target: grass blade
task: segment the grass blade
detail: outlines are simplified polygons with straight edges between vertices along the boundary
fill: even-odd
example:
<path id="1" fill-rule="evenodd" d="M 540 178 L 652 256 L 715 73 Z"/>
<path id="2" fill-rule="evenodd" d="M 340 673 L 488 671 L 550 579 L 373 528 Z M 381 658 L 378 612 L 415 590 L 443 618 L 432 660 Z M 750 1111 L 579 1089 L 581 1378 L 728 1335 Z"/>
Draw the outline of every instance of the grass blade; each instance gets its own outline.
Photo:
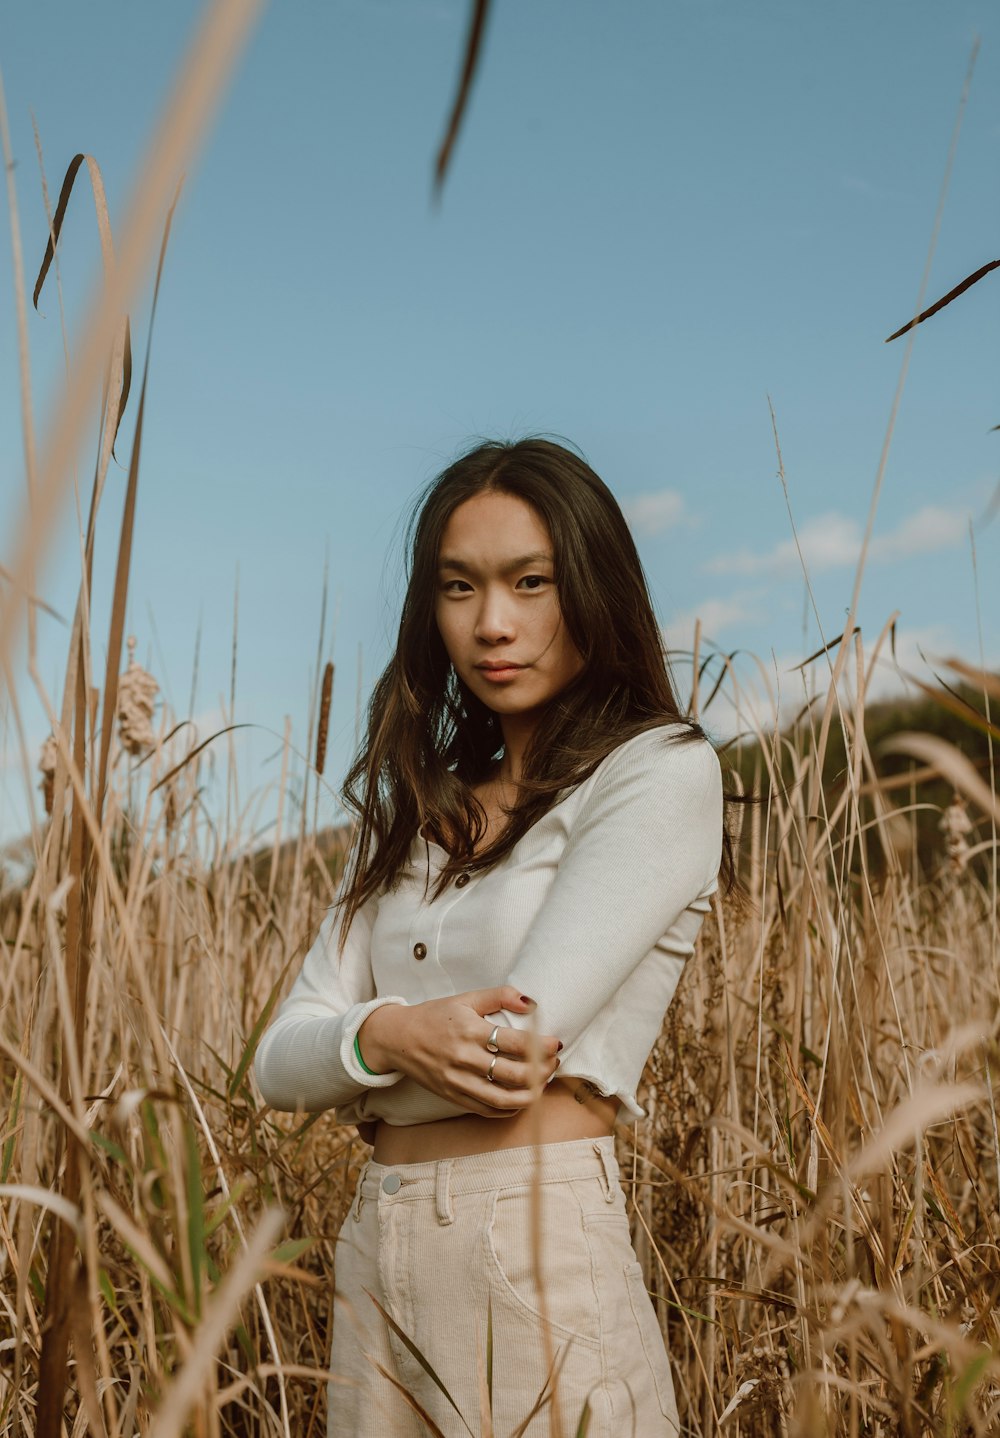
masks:
<path id="1" fill-rule="evenodd" d="M 433 1438 L 446 1438 L 443 1432 L 426 1410 L 404 1385 L 377 1360 L 366 1354 L 368 1359 L 380 1374 L 384 1377 L 398 1390 L 405 1401 L 426 1425 Z"/>
<path id="2" fill-rule="evenodd" d="M 90 403 L 130 298 L 139 283 L 159 227 L 162 210 L 204 132 L 214 104 L 250 30 L 261 0 L 213 0 L 178 77 L 174 92 L 142 165 L 123 231 L 119 255 L 111 279 L 95 301 L 69 375 L 66 391 L 45 429 L 49 442 L 38 468 L 34 503 L 25 513 L 12 542 L 11 584 L 0 595 L 0 672 L 6 679 L 9 656 L 17 636 L 21 604 L 32 587 L 27 578 L 38 568 L 72 478 L 72 460 L 87 422 Z"/>
<path id="3" fill-rule="evenodd" d="M 150 1431 L 150 1438 L 181 1438 L 189 1412 L 197 1400 L 216 1361 L 216 1354 L 227 1333 L 239 1319 L 239 1304 L 256 1281 L 258 1272 L 284 1223 L 284 1216 L 279 1209 L 269 1209 L 261 1218 L 244 1251 L 214 1293 L 198 1331 L 198 1340 L 186 1362 L 164 1395 Z"/>
<path id="4" fill-rule="evenodd" d="M 552 1400 L 552 1392 L 548 1391 L 551 1384 L 554 1389 L 573 1340 L 569 1339 L 563 1348 L 558 1350 L 552 1361 L 548 1374 L 534 1403 L 526 1416 L 511 1434 L 511 1438 L 523 1438 L 528 1426 L 537 1415 Z"/>
<path id="5" fill-rule="evenodd" d="M 201 1281 L 205 1255 L 205 1219 L 200 1156 L 196 1134 L 192 1124 L 185 1121 L 187 1221 L 188 1225 L 188 1245 L 191 1270 L 191 1307 L 196 1314 L 201 1315 Z"/>
<path id="6" fill-rule="evenodd" d="M 107 652 L 105 687 L 102 715 L 100 755 L 95 802 L 96 819 L 100 822 L 106 789 L 109 757 L 116 709 L 135 516 L 138 478 L 153 331 L 165 256 L 174 213 L 179 196 L 179 189 L 168 212 L 164 228 L 155 279 L 149 329 L 127 485 L 113 595 L 111 621 Z"/>
<path id="7" fill-rule="evenodd" d="M 480 1438 L 494 1438 L 494 1431 L 492 1419 L 492 1408 L 490 1386 L 487 1380 L 486 1365 L 478 1327 L 475 1333 L 475 1350 L 477 1389 L 480 1415 Z"/>
<path id="8" fill-rule="evenodd" d="M 905 334 L 944 308 L 991 272 L 1000 266 L 1000 258 L 981 267 L 967 277 L 940 299 L 893 333 L 884 342 L 889 343 Z"/>
<path id="9" fill-rule="evenodd" d="M 487 1304 L 486 1366 L 486 1377 L 489 1400 L 489 1412 L 492 1421 L 493 1413 L 493 1340 L 492 1307 L 491 1295 L 488 1293 Z"/>
<path id="10" fill-rule="evenodd" d="M 453 149 L 466 109 L 472 83 L 480 56 L 490 0 L 474 0 L 462 71 L 445 134 L 437 155 L 435 166 L 435 192 L 439 197 L 444 182 Z"/>
<path id="11" fill-rule="evenodd" d="M 367 1294 L 391 1329 L 432 1380 L 453 1408 L 468 1433 L 474 1438 L 472 1431 L 451 1395 L 429 1362 L 412 1340 L 391 1316 L 375 1296 L 366 1287 L 363 1291 Z"/>

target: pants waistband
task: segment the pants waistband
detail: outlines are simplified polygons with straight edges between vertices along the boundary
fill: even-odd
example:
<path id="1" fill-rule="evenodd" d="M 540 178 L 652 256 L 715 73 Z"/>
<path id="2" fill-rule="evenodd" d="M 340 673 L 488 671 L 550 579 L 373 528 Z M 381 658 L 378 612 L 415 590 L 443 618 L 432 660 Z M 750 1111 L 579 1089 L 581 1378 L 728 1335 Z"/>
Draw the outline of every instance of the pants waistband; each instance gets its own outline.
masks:
<path id="1" fill-rule="evenodd" d="M 440 1221 L 451 1222 L 451 1198 L 456 1195 L 531 1184 L 537 1180 L 543 1184 L 597 1176 L 602 1180 L 607 1200 L 611 1203 L 619 1186 L 619 1171 L 614 1150 L 614 1137 L 607 1137 L 495 1150 L 485 1153 L 406 1164 L 390 1165 L 369 1161 L 360 1173 L 352 1215 L 359 1219 L 362 1205 L 367 1200 L 392 1203 L 434 1199 Z"/>

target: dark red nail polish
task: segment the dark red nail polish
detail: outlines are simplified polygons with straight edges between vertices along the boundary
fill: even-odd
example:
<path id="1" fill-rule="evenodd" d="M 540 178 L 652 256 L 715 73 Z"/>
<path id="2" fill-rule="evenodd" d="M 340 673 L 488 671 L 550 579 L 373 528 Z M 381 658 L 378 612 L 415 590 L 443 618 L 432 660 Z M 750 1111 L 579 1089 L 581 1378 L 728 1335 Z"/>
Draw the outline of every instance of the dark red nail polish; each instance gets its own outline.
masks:
<path id="1" fill-rule="evenodd" d="M 560 1040 L 557 1044 L 557 1052 L 562 1050 L 564 1046 L 562 1042 Z"/>
<path id="2" fill-rule="evenodd" d="M 522 994 L 519 999 L 523 1002 L 533 1004 L 536 1002 L 528 996 Z"/>

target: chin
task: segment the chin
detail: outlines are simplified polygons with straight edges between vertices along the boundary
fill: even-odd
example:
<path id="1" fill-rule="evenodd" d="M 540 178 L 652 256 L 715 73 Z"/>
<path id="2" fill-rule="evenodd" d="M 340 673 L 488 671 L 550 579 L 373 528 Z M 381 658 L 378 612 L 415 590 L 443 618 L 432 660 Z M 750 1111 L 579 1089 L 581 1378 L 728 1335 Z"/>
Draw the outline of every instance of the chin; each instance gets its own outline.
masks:
<path id="1" fill-rule="evenodd" d="M 528 715 L 540 715 L 552 700 L 547 697 L 526 701 L 522 698 L 515 699 L 514 696 L 497 696 L 489 706 L 498 716 L 508 716 L 512 717 Z"/>

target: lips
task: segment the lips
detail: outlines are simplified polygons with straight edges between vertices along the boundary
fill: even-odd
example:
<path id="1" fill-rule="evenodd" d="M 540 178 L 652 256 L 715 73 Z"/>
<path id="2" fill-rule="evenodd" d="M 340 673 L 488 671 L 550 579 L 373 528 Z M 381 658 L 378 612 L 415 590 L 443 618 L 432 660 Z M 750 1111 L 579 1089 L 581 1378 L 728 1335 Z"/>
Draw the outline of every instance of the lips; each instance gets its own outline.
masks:
<path id="1" fill-rule="evenodd" d="M 525 667 L 518 664 L 501 662 L 499 663 L 484 663 L 478 664 L 474 667 L 487 672 L 491 672 L 518 669 Z"/>

